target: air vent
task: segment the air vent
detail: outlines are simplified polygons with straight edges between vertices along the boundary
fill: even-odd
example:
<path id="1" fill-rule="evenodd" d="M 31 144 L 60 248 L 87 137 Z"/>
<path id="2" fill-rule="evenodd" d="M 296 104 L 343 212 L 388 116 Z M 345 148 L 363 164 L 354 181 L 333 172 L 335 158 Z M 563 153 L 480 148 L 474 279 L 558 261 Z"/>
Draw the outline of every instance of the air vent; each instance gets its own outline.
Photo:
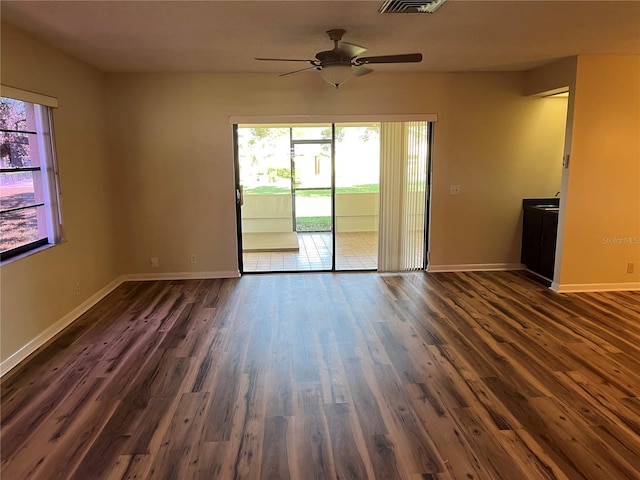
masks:
<path id="1" fill-rule="evenodd" d="M 390 0 L 386 0 L 380 8 L 378 13 L 433 13 L 442 6 L 442 5 L 447 0 Z"/>

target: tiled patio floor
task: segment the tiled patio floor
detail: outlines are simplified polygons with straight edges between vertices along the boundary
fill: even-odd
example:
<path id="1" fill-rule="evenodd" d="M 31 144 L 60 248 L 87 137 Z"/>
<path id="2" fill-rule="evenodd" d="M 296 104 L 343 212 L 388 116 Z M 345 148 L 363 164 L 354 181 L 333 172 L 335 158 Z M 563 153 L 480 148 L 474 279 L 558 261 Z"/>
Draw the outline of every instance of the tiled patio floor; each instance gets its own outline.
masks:
<path id="1" fill-rule="evenodd" d="M 331 233 L 298 233 L 300 252 L 247 252 L 243 253 L 244 272 L 312 271 L 321 270 L 331 270 L 332 266 L 331 258 L 332 242 Z M 336 233 L 336 270 L 377 270 L 378 232 L 349 232 L 349 233 Z"/>

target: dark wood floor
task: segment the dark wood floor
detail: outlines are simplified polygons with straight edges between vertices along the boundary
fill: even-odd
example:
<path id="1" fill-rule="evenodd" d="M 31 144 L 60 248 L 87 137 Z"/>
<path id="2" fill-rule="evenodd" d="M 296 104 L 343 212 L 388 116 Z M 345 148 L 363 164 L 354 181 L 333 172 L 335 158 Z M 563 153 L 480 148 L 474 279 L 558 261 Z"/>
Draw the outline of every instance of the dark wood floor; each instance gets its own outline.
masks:
<path id="1" fill-rule="evenodd" d="M 1 479 L 288 479 L 527 479 L 639 479 L 640 471 L 640 292 L 557 295 L 518 272 L 386 275 L 372 274 L 321 274 L 246 276 L 240 279 L 126 283 L 64 331 L 54 342 L 2 380 Z"/>

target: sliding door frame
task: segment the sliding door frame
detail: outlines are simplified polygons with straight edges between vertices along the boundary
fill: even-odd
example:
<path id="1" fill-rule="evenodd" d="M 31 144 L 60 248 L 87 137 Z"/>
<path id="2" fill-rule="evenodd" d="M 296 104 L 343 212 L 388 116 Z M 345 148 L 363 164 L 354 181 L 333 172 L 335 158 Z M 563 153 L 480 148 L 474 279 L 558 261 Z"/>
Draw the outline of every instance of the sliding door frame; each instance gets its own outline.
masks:
<path id="1" fill-rule="evenodd" d="M 297 189 L 295 185 L 296 177 L 295 152 L 295 147 L 298 145 L 330 145 L 331 151 L 331 176 L 330 180 L 331 202 L 332 207 L 331 210 L 331 232 L 334 228 L 334 211 L 333 206 L 335 190 L 335 185 L 333 157 L 335 149 L 335 145 L 333 139 L 303 140 L 293 140 L 292 135 L 292 129 L 290 129 L 290 141 L 291 153 L 290 157 L 291 161 L 291 171 L 292 211 L 292 216 L 293 230 L 297 232 L 296 201 L 296 190 L 306 190 L 304 189 Z M 307 190 L 319 190 L 315 188 L 307 188 Z M 318 188 L 321 190 L 326 188 Z"/>
<path id="2" fill-rule="evenodd" d="M 351 123 L 369 123 L 423 121 L 428 123 L 428 132 L 429 144 L 427 164 L 427 186 L 428 190 L 425 196 L 425 204 L 424 255 L 423 270 L 427 269 L 430 259 L 430 246 L 429 241 L 431 230 L 430 212 L 432 189 L 434 140 L 434 126 L 438 119 L 438 114 L 414 114 L 398 115 L 321 115 L 265 116 L 230 116 L 229 121 L 233 129 L 233 149 L 236 207 L 236 226 L 238 265 L 239 273 L 244 275 L 242 231 L 242 193 L 240 187 L 240 173 L 238 145 L 238 126 L 242 124 L 247 125 L 288 125 L 292 127 L 302 124 L 331 124 L 331 132 L 331 205 L 332 229 L 331 231 L 332 249 L 331 272 L 337 272 L 336 266 L 335 185 L 335 156 L 336 124 Z M 301 271 L 263 272 L 266 273 L 309 273 L 308 270 Z M 329 270 L 314 270 L 310 272 L 326 272 Z M 317 141 L 309 141 L 308 143 L 322 143 Z M 252 273 L 264 273 L 262 272 L 248 272 Z"/>
<path id="3" fill-rule="evenodd" d="M 234 169 L 235 186 L 234 190 L 236 210 L 236 227 L 237 245 L 238 267 L 238 271 L 241 276 L 244 272 L 243 260 L 242 219 L 242 211 L 241 209 L 243 200 L 242 195 L 240 180 L 239 155 L 238 142 L 238 124 L 233 124 L 233 147 Z"/>
<path id="4" fill-rule="evenodd" d="M 429 142 L 427 154 L 427 177 L 426 181 L 427 189 L 427 193 L 425 196 L 425 217 L 424 242 L 425 250 L 424 255 L 423 270 L 427 270 L 430 260 L 430 245 L 431 223 L 430 219 L 431 215 L 431 211 L 430 211 L 432 190 L 433 168 L 434 136 L 434 130 L 435 122 L 428 122 L 428 136 Z"/>
<path id="5" fill-rule="evenodd" d="M 335 157 L 336 145 L 335 143 L 336 139 L 335 135 L 336 131 L 336 125 L 334 121 L 331 124 L 331 187 L 332 185 L 331 194 L 331 227 L 332 225 L 331 234 L 332 246 L 331 269 L 332 273 L 336 271 L 336 236 L 337 232 L 336 227 L 336 196 L 335 173 Z"/>

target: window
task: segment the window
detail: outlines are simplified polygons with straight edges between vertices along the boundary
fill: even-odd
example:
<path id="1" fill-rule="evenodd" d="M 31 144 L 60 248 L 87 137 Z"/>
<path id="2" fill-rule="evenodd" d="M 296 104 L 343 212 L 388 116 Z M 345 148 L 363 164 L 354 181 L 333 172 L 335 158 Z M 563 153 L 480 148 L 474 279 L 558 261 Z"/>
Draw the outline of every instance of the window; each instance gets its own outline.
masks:
<path id="1" fill-rule="evenodd" d="M 51 110 L 48 106 L 10 98 L 2 97 L 0 107 L 0 255 L 0 259 L 4 260 L 44 245 L 57 243 L 62 239 L 61 218 L 59 211 L 57 173 L 51 118 Z"/>

